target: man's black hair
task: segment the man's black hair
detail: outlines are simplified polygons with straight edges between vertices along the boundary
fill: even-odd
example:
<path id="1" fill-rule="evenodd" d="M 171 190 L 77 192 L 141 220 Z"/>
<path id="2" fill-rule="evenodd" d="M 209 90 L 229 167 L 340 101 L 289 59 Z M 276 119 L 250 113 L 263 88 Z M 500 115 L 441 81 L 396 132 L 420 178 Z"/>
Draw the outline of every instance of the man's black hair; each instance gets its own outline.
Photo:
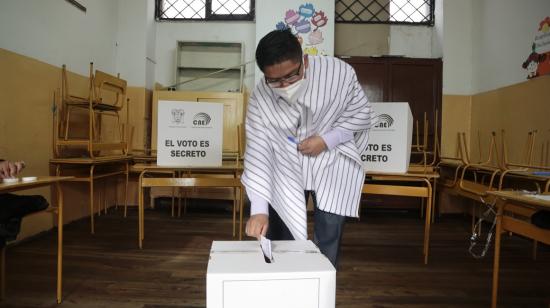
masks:
<path id="1" fill-rule="evenodd" d="M 272 31 L 263 37 L 259 42 L 256 51 L 256 62 L 261 71 L 264 72 L 265 67 L 280 63 L 289 60 L 293 60 L 296 62 L 301 62 L 302 52 L 301 45 L 296 36 L 292 34 L 290 30 L 286 29 L 287 30 L 276 30 Z"/>

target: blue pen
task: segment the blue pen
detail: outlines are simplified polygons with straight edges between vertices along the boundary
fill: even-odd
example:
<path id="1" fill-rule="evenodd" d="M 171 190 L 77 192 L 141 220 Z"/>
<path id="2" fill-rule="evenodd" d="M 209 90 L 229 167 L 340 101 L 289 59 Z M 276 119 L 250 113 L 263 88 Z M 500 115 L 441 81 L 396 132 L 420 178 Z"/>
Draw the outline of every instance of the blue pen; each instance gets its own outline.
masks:
<path id="1" fill-rule="evenodd" d="M 290 136 L 288 136 L 287 139 L 291 142 L 297 145 L 300 143 L 300 142 L 295 139 L 294 137 Z"/>

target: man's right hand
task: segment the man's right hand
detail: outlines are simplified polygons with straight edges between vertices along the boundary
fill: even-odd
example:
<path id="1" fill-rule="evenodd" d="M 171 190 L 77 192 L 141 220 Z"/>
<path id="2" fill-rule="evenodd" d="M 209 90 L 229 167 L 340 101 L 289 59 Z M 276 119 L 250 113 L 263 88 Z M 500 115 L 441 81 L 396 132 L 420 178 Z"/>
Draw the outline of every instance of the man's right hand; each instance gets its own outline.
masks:
<path id="1" fill-rule="evenodd" d="M 261 235 L 265 236 L 267 232 L 269 224 L 269 219 L 268 215 L 264 214 L 257 214 L 251 216 L 246 225 L 246 232 L 247 236 L 254 237 L 258 238 L 259 240 Z"/>

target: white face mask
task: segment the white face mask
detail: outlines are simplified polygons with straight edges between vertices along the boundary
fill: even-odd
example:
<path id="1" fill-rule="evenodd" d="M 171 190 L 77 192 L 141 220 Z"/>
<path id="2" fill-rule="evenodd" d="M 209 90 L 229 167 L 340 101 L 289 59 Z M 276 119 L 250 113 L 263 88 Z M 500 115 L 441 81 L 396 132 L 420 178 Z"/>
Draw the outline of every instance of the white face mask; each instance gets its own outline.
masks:
<path id="1" fill-rule="evenodd" d="M 306 83 L 304 79 L 305 78 L 303 78 L 283 88 L 272 88 L 275 94 L 279 95 L 280 96 L 285 100 L 290 103 L 296 103 L 296 102 L 298 98 L 302 93 L 305 88 Z"/>

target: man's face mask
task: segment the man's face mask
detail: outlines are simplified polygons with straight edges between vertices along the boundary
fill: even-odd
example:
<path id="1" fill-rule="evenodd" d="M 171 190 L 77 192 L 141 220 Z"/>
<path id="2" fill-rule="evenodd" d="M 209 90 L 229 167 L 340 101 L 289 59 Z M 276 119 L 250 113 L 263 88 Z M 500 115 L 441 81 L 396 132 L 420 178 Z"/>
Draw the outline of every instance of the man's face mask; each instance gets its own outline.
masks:
<path id="1" fill-rule="evenodd" d="M 302 94 L 306 84 L 304 78 L 301 79 L 285 87 L 279 88 L 273 88 L 273 90 L 276 94 L 280 96 L 285 100 L 290 103 L 296 103 L 298 97 Z"/>
<path id="2" fill-rule="evenodd" d="M 275 79 L 266 77 L 265 80 L 267 85 L 273 90 L 276 95 L 281 96 L 285 100 L 290 103 L 295 103 L 300 95 L 302 94 L 306 84 L 305 80 L 305 72 L 302 74 L 302 68 L 305 71 L 304 64 L 302 60 L 299 66 L 295 71 L 284 77 Z"/>

